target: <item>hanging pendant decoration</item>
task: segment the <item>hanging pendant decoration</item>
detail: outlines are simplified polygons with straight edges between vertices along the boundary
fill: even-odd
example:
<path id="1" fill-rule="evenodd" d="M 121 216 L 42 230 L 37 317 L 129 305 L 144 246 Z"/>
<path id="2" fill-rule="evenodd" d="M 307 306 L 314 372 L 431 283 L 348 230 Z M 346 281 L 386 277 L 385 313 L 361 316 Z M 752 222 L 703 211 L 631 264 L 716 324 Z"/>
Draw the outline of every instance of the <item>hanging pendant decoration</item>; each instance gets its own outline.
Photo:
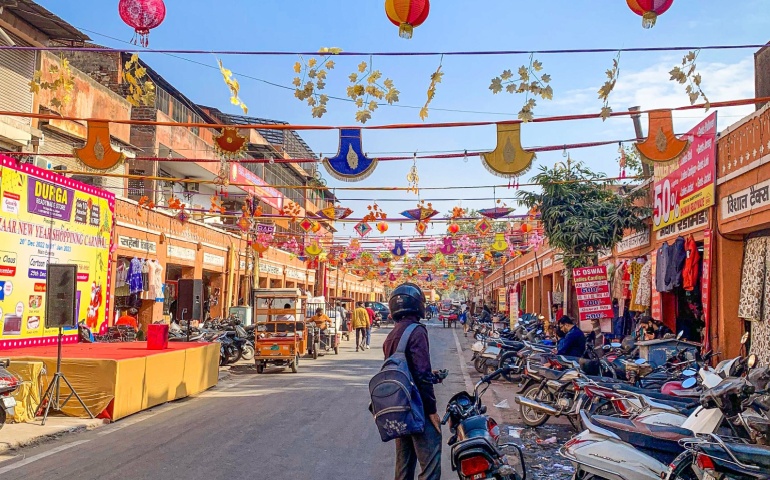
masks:
<path id="1" fill-rule="evenodd" d="M 671 110 L 653 110 L 648 113 L 649 121 L 648 136 L 644 141 L 635 143 L 635 147 L 644 161 L 654 165 L 663 165 L 677 161 L 682 154 L 685 153 L 689 145 L 689 140 L 681 140 L 676 137 L 674 133 L 672 115 Z"/>
<path id="2" fill-rule="evenodd" d="M 426 222 L 422 221 L 418 221 L 415 229 L 417 233 L 418 233 L 422 236 L 424 236 L 428 228 L 428 226 Z"/>
<path id="3" fill-rule="evenodd" d="M 485 235 L 491 232 L 493 227 L 489 219 L 484 218 L 477 222 L 475 226 L 475 230 L 481 235 Z"/>
<path id="4" fill-rule="evenodd" d="M 302 230 L 307 233 L 311 231 L 313 228 L 314 222 L 313 222 L 307 218 L 304 218 L 303 220 L 299 222 L 299 225 Z"/>
<path id="5" fill-rule="evenodd" d="M 388 222 L 382 221 L 377 224 L 377 230 L 382 234 L 383 234 L 387 231 L 389 227 L 387 223 Z"/>
<path id="6" fill-rule="evenodd" d="M 331 158 L 324 158 L 323 163 L 328 173 L 333 177 L 341 181 L 352 182 L 363 180 L 372 174 L 376 167 L 377 163 L 377 159 L 370 159 L 363 154 L 362 144 L 361 129 L 357 128 L 351 128 L 349 129 L 340 129 L 339 149 L 337 155 Z"/>
<path id="7" fill-rule="evenodd" d="M 239 155 L 245 151 L 247 147 L 247 137 L 240 134 L 236 127 L 225 127 L 214 135 L 214 145 L 216 152 L 225 157 L 230 159 Z"/>
<path id="8" fill-rule="evenodd" d="M 427 251 L 424 251 L 419 254 L 418 253 L 418 257 L 422 262 L 426 263 L 433 259 L 435 257 L 431 253 Z"/>
<path id="9" fill-rule="evenodd" d="M 419 176 L 416 164 L 416 153 L 415 158 L 413 165 L 410 170 L 409 174 L 407 174 L 406 178 L 408 182 L 408 187 L 406 191 L 407 193 L 412 192 L 419 196 Z"/>
<path id="10" fill-rule="evenodd" d="M 642 16 L 642 26 L 646 29 L 652 28 L 655 24 L 658 16 L 666 12 L 671 6 L 674 0 L 627 0 L 628 7 L 636 14 Z"/>
<path id="11" fill-rule="evenodd" d="M 492 219 L 497 219 L 502 218 L 508 215 L 515 210 L 506 206 L 498 207 L 478 210 L 478 213 L 483 216 Z"/>
<path id="12" fill-rule="evenodd" d="M 426 221 L 434 216 L 440 213 L 432 208 L 432 203 L 428 203 L 426 207 L 422 201 L 417 205 L 417 208 L 401 212 L 401 215 L 405 217 L 413 220 L 422 221 Z"/>
<path id="13" fill-rule="evenodd" d="M 504 251 L 508 248 L 508 244 L 505 239 L 504 233 L 496 233 L 494 241 L 491 246 L 492 249 L 498 252 Z"/>
<path id="14" fill-rule="evenodd" d="M 166 13 L 166 8 L 163 0 L 120 0 L 118 7 L 120 17 L 124 22 L 135 30 L 135 34 L 131 42 L 134 45 L 138 44 L 144 47 L 148 47 L 150 30 L 156 28 L 164 21 Z"/>
<path id="15" fill-rule="evenodd" d="M 430 10 L 430 4 L 429 0 L 386 0 L 385 5 L 386 15 L 393 24 L 399 27 L 399 37 L 406 39 L 411 39 L 413 35 L 413 31 L 415 27 L 419 27 L 428 17 Z"/>
<path id="16" fill-rule="evenodd" d="M 448 225 L 447 229 L 448 233 L 454 236 L 455 235 L 460 231 L 460 226 L 456 223 L 453 222 Z"/>
<path id="17" fill-rule="evenodd" d="M 495 150 L 481 155 L 485 168 L 493 174 L 500 177 L 507 178 L 517 177 L 526 173 L 531 167 L 536 153 L 524 150 L 521 144 L 521 123 L 513 124 L 497 124 L 497 146 Z"/>
<path id="18" fill-rule="evenodd" d="M 83 148 L 73 149 L 73 155 L 85 165 L 90 168 L 97 170 L 110 170 L 125 160 L 125 155 L 114 150 L 111 145 L 109 126 L 109 122 L 95 121 L 88 120 L 87 125 L 87 139 L 86 144 Z"/>
<path id="19" fill-rule="evenodd" d="M 355 231 L 359 234 L 362 238 L 369 234 L 372 230 L 372 228 L 367 222 L 363 221 L 361 221 L 354 226 Z"/>
<path id="20" fill-rule="evenodd" d="M 393 249 L 390 250 L 394 257 L 403 257 L 407 252 L 403 245 L 403 240 L 399 239 L 395 240 L 395 244 Z"/>

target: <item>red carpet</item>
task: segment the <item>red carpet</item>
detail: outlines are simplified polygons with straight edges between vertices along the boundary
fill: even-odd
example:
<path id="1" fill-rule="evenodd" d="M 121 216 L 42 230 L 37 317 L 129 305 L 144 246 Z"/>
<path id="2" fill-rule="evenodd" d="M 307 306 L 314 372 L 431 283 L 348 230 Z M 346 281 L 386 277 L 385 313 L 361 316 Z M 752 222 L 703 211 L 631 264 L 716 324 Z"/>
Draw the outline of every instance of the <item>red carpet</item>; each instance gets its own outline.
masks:
<path id="1" fill-rule="evenodd" d="M 169 342 L 169 348 L 162 350 L 147 350 L 147 342 L 119 342 L 115 343 L 83 343 L 62 345 L 62 358 L 93 359 L 124 359 L 150 356 L 192 348 L 201 348 L 209 344 L 198 342 Z M 0 357 L 4 358 L 25 357 L 57 358 L 57 345 L 52 345 L 5 349 L 0 351 Z"/>

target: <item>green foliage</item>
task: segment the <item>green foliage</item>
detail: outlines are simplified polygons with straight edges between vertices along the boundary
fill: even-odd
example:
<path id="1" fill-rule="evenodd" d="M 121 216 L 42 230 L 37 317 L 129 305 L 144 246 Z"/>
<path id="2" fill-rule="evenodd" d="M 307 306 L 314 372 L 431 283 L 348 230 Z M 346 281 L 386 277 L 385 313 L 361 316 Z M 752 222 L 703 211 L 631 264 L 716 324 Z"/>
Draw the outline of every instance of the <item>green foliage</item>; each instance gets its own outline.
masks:
<path id="1" fill-rule="evenodd" d="M 645 196 L 647 191 L 640 189 L 624 194 L 623 188 L 603 179 L 606 175 L 592 171 L 581 162 L 575 162 L 566 167 L 557 166 L 553 170 L 543 166 L 540 171 L 531 181 L 540 185 L 540 192 L 519 191 L 518 195 L 520 203 L 530 208 L 536 207 L 540 212 L 545 234 L 550 246 L 564 251 L 564 265 L 569 269 L 597 264 L 599 250 L 613 248 L 622 238 L 625 229 L 640 230 L 645 226 L 644 218 L 650 215 L 649 208 L 635 205 L 636 200 Z"/>

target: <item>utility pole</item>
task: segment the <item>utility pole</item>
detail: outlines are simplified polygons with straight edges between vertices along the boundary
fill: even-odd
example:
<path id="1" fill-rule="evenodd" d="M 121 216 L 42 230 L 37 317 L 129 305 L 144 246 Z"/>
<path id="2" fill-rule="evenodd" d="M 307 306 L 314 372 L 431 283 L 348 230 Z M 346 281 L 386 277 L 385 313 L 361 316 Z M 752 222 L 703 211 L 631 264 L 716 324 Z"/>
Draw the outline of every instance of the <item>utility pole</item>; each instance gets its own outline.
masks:
<path id="1" fill-rule="evenodd" d="M 640 113 L 633 113 L 631 116 L 633 123 L 635 131 L 636 136 L 638 141 L 642 141 L 644 137 L 641 124 L 641 117 Z M 640 159 L 642 167 L 642 172 L 645 177 L 649 177 L 651 172 L 648 164 Z M 628 108 L 629 112 L 640 112 L 640 107 L 638 106 Z"/>

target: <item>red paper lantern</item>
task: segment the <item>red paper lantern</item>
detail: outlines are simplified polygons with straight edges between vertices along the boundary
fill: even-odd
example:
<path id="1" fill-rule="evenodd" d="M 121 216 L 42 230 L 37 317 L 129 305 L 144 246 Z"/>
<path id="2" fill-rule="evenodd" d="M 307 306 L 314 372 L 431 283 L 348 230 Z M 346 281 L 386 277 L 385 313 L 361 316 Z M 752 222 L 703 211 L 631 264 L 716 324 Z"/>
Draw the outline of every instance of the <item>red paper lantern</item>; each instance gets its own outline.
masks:
<path id="1" fill-rule="evenodd" d="M 427 18 L 429 14 L 430 6 L 429 0 L 385 0 L 385 6 L 386 14 L 392 23 L 399 27 L 399 37 L 407 39 L 413 38 L 412 37 L 414 27 L 420 26 Z"/>
<path id="2" fill-rule="evenodd" d="M 530 225 L 527 223 L 523 223 L 521 226 L 521 230 L 523 233 L 527 233 L 531 231 L 532 229 L 531 225 Z"/>
<path id="3" fill-rule="evenodd" d="M 448 229 L 447 229 L 450 234 L 454 235 L 458 233 L 460 229 L 460 226 L 457 224 L 453 222 L 448 227 Z"/>
<path id="4" fill-rule="evenodd" d="M 384 234 L 388 229 L 389 227 L 387 223 L 383 221 L 377 224 L 377 229 L 380 233 Z"/>
<path id="5" fill-rule="evenodd" d="M 632 11 L 638 15 L 642 16 L 643 20 L 642 24 L 644 28 L 651 28 L 655 25 L 657 17 L 667 11 L 671 6 L 674 0 L 627 0 L 627 4 Z"/>
<path id="6" fill-rule="evenodd" d="M 148 40 L 150 30 L 159 26 L 165 18 L 166 12 L 166 8 L 163 0 L 120 0 L 118 8 L 121 19 L 128 25 L 135 29 L 135 35 L 131 43 L 137 44 L 137 40 L 141 46 L 146 47 L 150 44 Z"/>

